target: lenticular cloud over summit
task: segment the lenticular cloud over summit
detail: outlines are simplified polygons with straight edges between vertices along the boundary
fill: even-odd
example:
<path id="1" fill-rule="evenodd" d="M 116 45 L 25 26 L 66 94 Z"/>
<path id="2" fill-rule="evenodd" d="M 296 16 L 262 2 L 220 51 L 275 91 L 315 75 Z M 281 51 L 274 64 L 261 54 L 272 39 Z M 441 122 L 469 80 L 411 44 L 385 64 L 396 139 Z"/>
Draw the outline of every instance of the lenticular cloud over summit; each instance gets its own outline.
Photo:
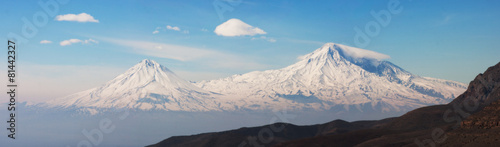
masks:
<path id="1" fill-rule="evenodd" d="M 391 56 L 387 55 L 373 51 L 357 48 L 343 45 L 339 44 L 337 44 L 344 54 L 353 58 L 360 59 L 364 58 L 371 59 L 381 60 L 385 59 L 389 59 L 390 57 Z M 331 44 L 333 44 L 332 42 Z"/>
<path id="2" fill-rule="evenodd" d="M 265 31 L 257 27 L 254 27 L 238 19 L 234 18 L 231 19 L 223 23 L 216 27 L 215 31 L 214 31 L 217 35 L 222 36 L 227 36 L 231 37 L 238 36 L 245 36 L 247 35 L 252 36 L 260 34 L 267 34 Z"/>
<path id="3" fill-rule="evenodd" d="M 390 57 L 391 56 L 387 55 L 373 51 L 369 50 L 352 47 L 340 44 L 330 43 L 328 43 L 323 46 L 333 46 L 338 50 L 342 52 L 345 57 L 345 58 L 358 59 L 371 59 L 380 60 L 389 59 Z M 302 59 L 307 58 L 308 53 L 307 55 L 303 55 L 298 57 L 297 59 L 300 60 L 304 60 Z"/>

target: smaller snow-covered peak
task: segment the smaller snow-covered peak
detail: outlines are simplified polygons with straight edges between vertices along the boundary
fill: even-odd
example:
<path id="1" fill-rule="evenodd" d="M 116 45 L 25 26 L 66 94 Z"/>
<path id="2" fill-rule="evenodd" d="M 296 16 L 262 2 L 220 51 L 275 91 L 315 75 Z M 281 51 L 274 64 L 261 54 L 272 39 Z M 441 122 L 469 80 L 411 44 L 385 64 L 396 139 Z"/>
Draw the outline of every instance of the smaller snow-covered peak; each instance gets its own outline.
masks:
<path id="1" fill-rule="evenodd" d="M 198 89 L 192 86 L 186 81 L 179 77 L 174 73 L 164 66 L 152 60 L 146 59 L 140 62 L 122 74 L 105 84 L 106 85 L 100 88 L 104 91 L 111 89 L 115 92 L 115 89 L 121 89 L 122 91 L 126 91 L 132 89 L 141 89 L 146 88 L 151 86 L 157 88 L 152 88 L 155 89 L 169 88 L 172 89 L 180 88 L 189 89 Z"/>
<path id="2" fill-rule="evenodd" d="M 135 65 L 124 73 L 119 75 L 101 86 L 47 102 L 47 107 L 53 107 L 60 106 L 66 108 L 74 107 L 91 108 L 103 108 L 107 109 L 112 108 L 136 108 L 144 110 L 159 109 L 159 110 L 190 111 L 201 111 L 216 110 L 216 106 L 205 99 L 211 99 L 211 93 L 196 86 L 179 77 L 164 66 L 152 60 L 146 59 Z"/>
<path id="3" fill-rule="evenodd" d="M 145 59 L 141 61 L 140 64 L 143 64 L 149 66 L 153 66 L 159 64 L 153 60 L 147 59 Z"/>
<path id="4" fill-rule="evenodd" d="M 161 67 L 162 65 L 158 63 L 153 60 L 147 59 L 145 59 L 143 60 L 136 65 L 137 66 L 153 67 Z"/>
<path id="5" fill-rule="evenodd" d="M 154 71 L 161 71 L 171 73 L 173 72 L 168 69 L 168 68 L 160 64 L 153 60 L 147 59 L 145 59 L 143 60 L 131 68 L 126 72 L 128 73 L 133 72 L 137 72 L 141 70 L 150 70 L 152 69 Z"/>

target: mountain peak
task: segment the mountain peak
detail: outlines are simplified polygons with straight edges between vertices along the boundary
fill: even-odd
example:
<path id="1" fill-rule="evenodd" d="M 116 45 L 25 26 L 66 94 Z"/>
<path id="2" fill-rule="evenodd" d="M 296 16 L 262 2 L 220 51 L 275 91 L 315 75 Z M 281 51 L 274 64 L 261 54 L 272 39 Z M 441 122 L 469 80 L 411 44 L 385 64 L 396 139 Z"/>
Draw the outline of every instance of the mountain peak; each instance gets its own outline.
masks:
<path id="1" fill-rule="evenodd" d="M 139 63 L 148 65 L 152 65 L 159 64 L 153 60 L 148 59 L 144 59 Z"/>
<path id="2" fill-rule="evenodd" d="M 337 58 L 341 56 L 334 57 L 336 52 L 337 53 L 339 52 L 334 48 L 335 44 L 333 43 L 326 43 L 321 47 L 310 53 L 299 57 L 300 60 L 310 60 L 308 61 L 314 60 L 318 60 L 332 58 Z"/>
<path id="3" fill-rule="evenodd" d="M 333 48 L 336 44 L 337 43 L 335 43 L 329 42 L 331 43 L 326 43 L 321 47 L 319 48 L 325 50 Z"/>
<path id="4" fill-rule="evenodd" d="M 143 59 L 142 61 L 137 64 L 137 65 L 149 67 L 158 67 L 163 66 L 161 65 L 155 61 L 153 60 L 147 59 Z"/>
<path id="5" fill-rule="evenodd" d="M 390 58 L 390 56 L 384 54 L 369 50 L 362 49 L 345 45 L 336 43 L 327 43 L 320 47 L 311 53 L 300 57 L 298 58 L 304 60 L 302 59 L 323 58 L 331 58 L 329 57 L 336 59 L 340 58 L 344 58 L 352 62 L 352 61 L 356 62 L 362 60 L 374 60 L 378 61 Z"/>
<path id="6" fill-rule="evenodd" d="M 173 71 L 171 71 L 166 67 L 160 64 L 153 60 L 147 59 L 143 59 L 142 61 L 137 64 L 133 67 L 128 70 L 132 70 L 136 72 L 142 70 L 154 69 L 158 71 L 169 72 L 171 73 Z"/>
<path id="7" fill-rule="evenodd" d="M 73 107 L 111 108 L 136 108 L 144 110 L 159 109 L 159 110 L 188 111 L 203 111 L 214 110 L 216 106 L 205 103 L 205 99 L 210 97 L 210 93 L 196 86 L 181 78 L 164 66 L 152 60 L 145 59 L 123 73 L 101 86 L 47 102 L 48 106 L 62 106 L 66 108 Z"/>

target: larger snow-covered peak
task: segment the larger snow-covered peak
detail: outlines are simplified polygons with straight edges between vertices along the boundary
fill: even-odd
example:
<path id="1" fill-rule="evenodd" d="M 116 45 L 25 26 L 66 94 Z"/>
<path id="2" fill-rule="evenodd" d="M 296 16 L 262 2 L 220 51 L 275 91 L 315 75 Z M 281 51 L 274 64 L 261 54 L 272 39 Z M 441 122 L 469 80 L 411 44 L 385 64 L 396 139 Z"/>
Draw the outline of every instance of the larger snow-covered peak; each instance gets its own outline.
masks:
<path id="1" fill-rule="evenodd" d="M 337 105 L 351 105 L 370 104 L 374 106 L 383 103 L 391 106 L 384 106 L 383 111 L 401 110 L 405 110 L 431 104 L 439 104 L 446 103 L 460 93 L 465 89 L 465 85 L 457 82 L 442 80 L 434 80 L 414 75 L 391 63 L 383 60 L 389 58 L 389 56 L 376 52 L 334 43 L 328 43 L 306 55 L 302 56 L 300 61 L 284 68 L 275 70 L 257 71 L 215 80 L 202 81 L 195 84 L 204 89 L 223 94 L 255 100 L 270 98 L 279 103 L 295 103 L 298 105 L 308 105 L 315 109 L 329 109 Z"/>

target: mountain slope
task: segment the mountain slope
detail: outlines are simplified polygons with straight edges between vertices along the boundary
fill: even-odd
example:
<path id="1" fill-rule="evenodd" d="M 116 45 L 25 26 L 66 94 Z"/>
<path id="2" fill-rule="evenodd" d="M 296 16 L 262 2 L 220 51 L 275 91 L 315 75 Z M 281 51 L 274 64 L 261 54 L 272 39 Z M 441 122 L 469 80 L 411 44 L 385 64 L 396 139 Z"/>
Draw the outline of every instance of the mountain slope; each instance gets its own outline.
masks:
<path id="1" fill-rule="evenodd" d="M 460 104 L 471 106 L 464 109 L 471 108 L 471 115 L 460 123 L 460 127 L 457 129 L 446 133 L 448 137 L 442 145 L 443 146 L 497 146 L 500 142 L 500 68 L 500 62 L 496 65 L 491 67 L 485 72 L 476 76 L 475 80 L 471 82 L 467 91 L 452 102 L 451 105 Z M 475 107 L 478 110 L 474 110 Z"/>
<path id="2" fill-rule="evenodd" d="M 357 143 L 351 146 L 355 145 L 360 147 L 367 146 L 423 146 L 497 146 L 500 141 L 500 129 L 498 113 L 500 114 L 500 80 L 500 63 L 487 69 L 483 74 L 479 74 L 469 85 L 468 90 L 448 104 L 431 106 L 420 108 L 409 112 L 402 116 L 398 117 L 376 129 L 359 130 L 337 135 L 328 135 L 292 141 L 280 144 L 279 147 L 306 146 L 323 146 L 335 143 L 331 141 L 341 138 L 347 138 Z M 441 129 L 447 136 L 437 135 Z M 370 136 L 372 137 L 360 139 L 360 136 Z M 474 100 L 477 105 L 470 105 Z M 438 136 L 437 140 L 432 140 L 436 136 Z M 309 144 L 314 142 L 314 145 Z"/>
<path id="3" fill-rule="evenodd" d="M 374 146 L 497 146 L 500 141 L 500 123 L 499 125 L 500 104 L 500 62 L 498 64 L 489 68 L 484 73 L 477 76 L 475 80 L 471 82 L 466 92 L 457 97 L 454 101 L 444 105 L 429 106 L 416 109 L 407 113 L 402 116 L 375 121 L 365 121 L 347 122 L 340 120 L 336 120 L 325 124 L 306 126 L 297 126 L 289 124 L 281 131 L 273 132 L 273 138 L 270 142 L 265 140 L 269 138 L 258 139 L 259 131 L 265 130 L 281 123 L 258 127 L 246 128 L 221 132 L 208 133 L 189 136 L 177 136 L 171 137 L 151 146 L 151 147 L 174 146 L 204 146 L 208 147 L 215 146 L 221 147 L 228 146 L 238 146 L 242 143 L 249 143 L 254 137 L 253 144 L 245 144 L 249 146 L 304 147 L 345 146 L 369 147 Z M 478 100 L 477 110 L 468 110 L 467 108 L 453 106 L 456 105 L 463 105 L 471 101 L 462 101 L 464 99 Z M 471 113 L 470 117 L 461 119 L 455 119 L 450 121 L 449 118 L 456 118 L 466 116 Z M 493 103 L 481 103 L 485 98 Z M 439 135 L 441 130 L 446 136 Z M 461 124 L 458 129 L 456 124 Z M 437 136 L 437 140 L 431 140 Z"/>
<path id="4" fill-rule="evenodd" d="M 327 123 L 307 126 L 297 126 L 292 124 L 282 123 L 277 123 L 269 125 L 255 127 L 243 128 L 228 131 L 213 133 L 207 133 L 189 136 L 179 136 L 171 137 L 160 142 L 147 147 L 181 147 L 185 146 L 214 147 L 228 147 L 241 146 L 242 143 L 245 146 L 267 146 L 276 144 L 296 139 L 333 134 L 340 134 L 351 131 L 376 127 L 389 121 L 390 119 L 381 121 L 364 121 L 348 122 L 341 120 L 335 120 Z M 268 130 L 272 129 L 274 130 L 272 139 L 267 138 L 268 136 L 263 137 L 258 135 L 267 129 Z M 262 140 L 271 140 L 270 142 L 263 144 Z M 256 142 L 251 142 L 249 138 L 254 138 Z M 265 139 L 258 139 L 263 138 Z"/>
<path id="5" fill-rule="evenodd" d="M 97 109 L 109 109 L 134 108 L 142 110 L 151 110 L 188 111 L 201 111 L 220 110 L 219 105 L 215 103 L 214 98 L 215 94 L 204 90 L 182 79 L 165 67 L 152 60 L 144 60 L 117 77 L 101 86 L 47 102 L 43 106 L 54 108 L 85 108 L 92 113 Z"/>
<path id="6" fill-rule="evenodd" d="M 371 105 L 371 109 L 383 112 L 398 111 L 407 111 L 415 108 L 433 104 L 439 104 L 446 103 L 465 90 L 465 84 L 451 81 L 416 76 L 387 61 L 381 61 L 385 55 L 370 51 L 333 43 L 328 43 L 311 53 L 301 57 L 301 60 L 294 64 L 278 70 L 257 71 L 216 80 L 204 81 L 195 84 L 201 88 L 234 97 L 243 97 L 255 101 L 262 101 L 271 100 L 283 103 L 291 103 L 292 106 L 312 108 L 318 110 L 323 110 L 341 106 L 346 110 L 352 109 L 364 111 L 361 107 Z M 266 105 L 259 105 L 258 108 L 266 108 Z"/>
<path id="7" fill-rule="evenodd" d="M 474 101 L 478 103 L 480 107 L 488 105 L 492 102 L 497 101 L 500 96 L 500 63 L 496 65 L 491 67 L 490 67 L 482 74 L 477 75 L 475 79 L 470 83 L 468 88 L 465 93 L 453 100 L 452 104 L 458 104 L 466 102 L 466 103 L 470 103 Z"/>

